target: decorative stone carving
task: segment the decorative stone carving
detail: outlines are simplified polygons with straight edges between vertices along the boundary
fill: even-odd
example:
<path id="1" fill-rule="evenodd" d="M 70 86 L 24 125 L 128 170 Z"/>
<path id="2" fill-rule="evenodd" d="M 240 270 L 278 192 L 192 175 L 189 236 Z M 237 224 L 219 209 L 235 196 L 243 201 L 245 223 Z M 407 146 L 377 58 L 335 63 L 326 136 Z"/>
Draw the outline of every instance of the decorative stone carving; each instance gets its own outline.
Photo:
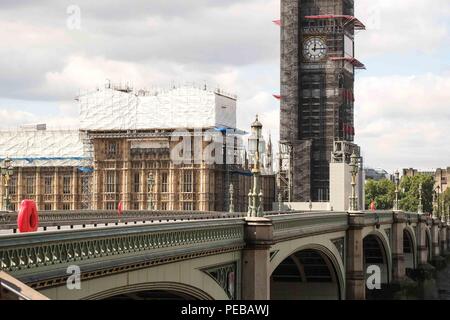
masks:
<path id="1" fill-rule="evenodd" d="M 236 300 L 236 290 L 237 284 L 236 280 L 237 270 L 237 262 L 232 263 L 207 269 L 202 270 L 211 277 L 221 286 L 231 300 Z"/>
<path id="2" fill-rule="evenodd" d="M 345 253 L 345 237 L 343 237 L 338 239 L 332 240 L 332 242 L 337 249 L 343 261 L 344 261 Z"/>

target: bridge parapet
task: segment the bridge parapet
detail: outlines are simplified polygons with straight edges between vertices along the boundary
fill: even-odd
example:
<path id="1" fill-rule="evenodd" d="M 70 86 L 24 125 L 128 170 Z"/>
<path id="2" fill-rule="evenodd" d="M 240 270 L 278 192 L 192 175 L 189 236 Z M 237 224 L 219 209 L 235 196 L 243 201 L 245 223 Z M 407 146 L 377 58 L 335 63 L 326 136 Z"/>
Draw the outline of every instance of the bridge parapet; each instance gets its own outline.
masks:
<path id="1" fill-rule="evenodd" d="M 64 284 L 67 278 L 67 266 L 76 265 L 83 269 L 83 279 L 89 279 L 113 273 L 120 272 L 220 253 L 240 250 L 244 245 L 244 226 L 245 222 L 241 219 L 227 219 L 226 220 L 200 221 L 147 225 L 113 227 L 94 229 L 87 229 L 72 231 L 40 232 L 29 234 L 2 236 L 0 243 L 0 268 L 35 288 L 45 288 Z"/>
<path id="2" fill-rule="evenodd" d="M 39 211 L 39 225 L 42 231 L 46 231 L 51 228 L 69 227 L 73 229 L 100 227 L 112 225 L 124 225 L 142 223 L 186 222 L 187 221 L 225 219 L 245 218 L 248 213 L 241 213 L 194 211 L 124 211 L 120 217 L 116 211 L 108 210 L 79 210 L 77 211 Z M 17 231 L 17 213 L 13 212 L 0 212 L 0 230 L 12 230 L 15 234 Z M 267 212 L 266 215 L 271 216 L 281 216 L 304 213 L 299 211 L 287 211 L 285 212 Z"/>
<path id="3" fill-rule="evenodd" d="M 420 219 L 421 215 L 417 214 L 418 213 L 406 212 L 405 215 L 407 224 L 418 223 L 420 222 Z"/>
<path id="4" fill-rule="evenodd" d="M 428 216 L 420 215 L 416 213 L 400 211 L 384 210 L 386 211 L 364 211 L 360 213 L 349 215 L 355 218 L 363 216 L 363 225 L 368 226 L 380 224 L 390 224 L 400 222 L 405 222 L 409 224 L 416 223 L 423 221 L 429 221 L 431 223 L 432 220 Z M 361 221 L 361 219 L 358 220 Z"/>
<path id="5" fill-rule="evenodd" d="M 266 218 L 271 219 L 273 223 L 273 227 L 274 241 L 284 241 L 290 238 L 296 238 L 318 234 L 332 232 L 348 230 L 348 216 L 346 212 L 332 212 L 326 213 L 320 212 L 322 213 L 297 213 L 288 215 L 266 216 Z"/>
<path id="6" fill-rule="evenodd" d="M 364 219 L 364 225 L 366 226 L 370 226 L 380 224 L 392 224 L 394 221 L 394 212 L 392 211 L 377 211 L 373 212 L 365 211 L 364 213 L 363 211 Z"/>
<path id="7" fill-rule="evenodd" d="M 124 211 L 120 217 L 116 211 L 107 211 L 97 210 L 95 211 L 43 211 L 39 212 L 39 224 L 44 230 L 51 227 L 59 227 L 68 226 L 73 227 L 77 226 L 82 227 L 86 227 L 87 225 L 96 226 L 122 223 L 123 224 L 128 224 L 140 222 L 152 223 L 157 222 L 181 222 L 199 220 L 224 219 L 227 218 L 241 218 L 246 216 L 246 213 L 209 212 L 165 211 Z M 17 227 L 17 213 L 11 212 L 0 212 L 0 230 L 15 230 Z"/>

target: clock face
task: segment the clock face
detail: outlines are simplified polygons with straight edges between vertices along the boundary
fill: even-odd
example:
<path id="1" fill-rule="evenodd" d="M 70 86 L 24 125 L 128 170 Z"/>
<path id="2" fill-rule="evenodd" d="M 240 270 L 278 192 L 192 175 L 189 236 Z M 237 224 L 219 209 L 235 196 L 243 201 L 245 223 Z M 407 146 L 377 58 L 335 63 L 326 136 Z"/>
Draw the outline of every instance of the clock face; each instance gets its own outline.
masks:
<path id="1" fill-rule="evenodd" d="M 305 58 L 309 61 L 316 62 L 322 60 L 326 55 L 328 50 L 324 39 L 319 37 L 313 37 L 306 39 L 304 42 L 303 53 Z"/>

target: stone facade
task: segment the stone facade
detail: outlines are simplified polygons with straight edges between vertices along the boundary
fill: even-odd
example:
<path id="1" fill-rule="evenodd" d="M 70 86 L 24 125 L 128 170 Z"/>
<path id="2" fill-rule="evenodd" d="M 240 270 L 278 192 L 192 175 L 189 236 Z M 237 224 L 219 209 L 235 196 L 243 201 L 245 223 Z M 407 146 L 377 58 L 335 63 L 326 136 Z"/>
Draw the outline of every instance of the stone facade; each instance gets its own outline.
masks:
<path id="1" fill-rule="evenodd" d="M 234 186 L 233 200 L 235 211 L 243 212 L 247 211 L 248 195 L 252 182 L 251 172 L 246 164 L 225 165 L 219 164 L 206 164 L 203 160 L 198 164 L 191 163 L 175 164 L 171 159 L 171 153 L 178 142 L 170 140 L 170 130 L 153 130 L 138 132 L 89 132 L 93 153 L 92 167 L 72 166 L 48 166 L 42 167 L 30 165 L 16 168 L 9 185 L 11 209 L 17 210 L 22 199 L 31 199 L 36 201 L 39 210 L 80 210 L 84 209 L 117 210 L 118 204 L 122 200 L 124 210 L 148 210 L 152 198 L 154 210 L 219 211 L 228 211 L 230 183 Z M 264 199 L 264 209 L 269 212 L 275 199 L 275 178 L 273 174 L 262 176 Z M 153 192 L 149 193 L 149 186 L 147 180 L 150 173 L 154 178 Z M 4 206 L 5 187 L 0 188 L 1 205 Z M 209 143 L 203 142 L 201 148 L 202 152 L 208 147 Z"/>
<path id="2" fill-rule="evenodd" d="M 450 167 L 446 167 L 448 168 L 442 169 L 440 168 L 435 171 L 422 171 L 415 169 L 411 168 L 407 169 L 403 169 L 403 176 L 406 176 L 413 177 L 420 174 L 424 174 L 426 175 L 433 176 L 435 180 L 435 190 L 438 186 L 441 192 L 445 192 L 446 191 L 448 187 L 448 183 L 450 179 Z"/>

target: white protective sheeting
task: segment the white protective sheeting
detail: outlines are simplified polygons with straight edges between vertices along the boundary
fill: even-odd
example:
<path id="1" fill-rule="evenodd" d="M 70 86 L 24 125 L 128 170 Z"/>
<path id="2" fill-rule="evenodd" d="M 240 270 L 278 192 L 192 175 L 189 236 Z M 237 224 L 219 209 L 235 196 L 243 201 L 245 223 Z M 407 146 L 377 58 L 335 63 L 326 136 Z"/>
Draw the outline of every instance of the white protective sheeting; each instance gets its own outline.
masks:
<path id="1" fill-rule="evenodd" d="M 102 89 L 79 97 L 80 111 L 80 130 L 117 130 L 150 129 L 197 128 L 221 127 L 236 128 L 236 99 L 221 94 L 217 91 L 210 91 L 199 88 L 186 86 L 152 93 L 124 92 L 108 88 Z"/>
<path id="2" fill-rule="evenodd" d="M 85 165 L 88 157 L 84 151 L 82 134 L 77 130 L 25 130 L 21 129 L 12 131 L 0 131 L 0 161 L 7 157 L 12 158 L 14 167 L 27 166 L 78 166 Z"/>

